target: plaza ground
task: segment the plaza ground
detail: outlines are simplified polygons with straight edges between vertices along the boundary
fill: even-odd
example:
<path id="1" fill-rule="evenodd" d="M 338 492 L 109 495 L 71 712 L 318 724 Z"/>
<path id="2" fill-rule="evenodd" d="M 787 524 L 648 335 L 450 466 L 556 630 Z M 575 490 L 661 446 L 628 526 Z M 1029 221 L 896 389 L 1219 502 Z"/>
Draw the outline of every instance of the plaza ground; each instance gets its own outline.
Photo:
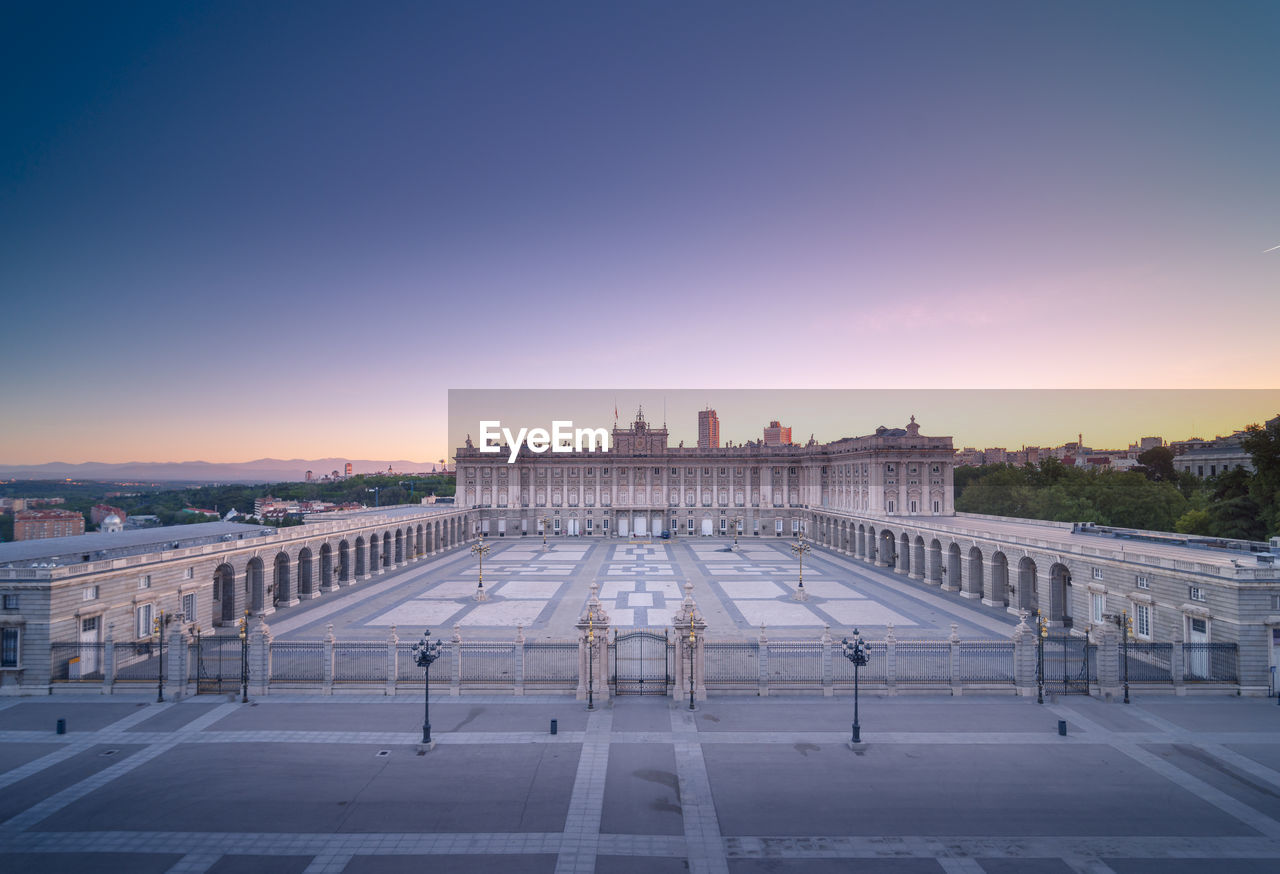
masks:
<path id="1" fill-rule="evenodd" d="M 285 640 L 321 639 L 331 623 L 338 640 L 383 640 L 394 625 L 402 638 L 414 635 L 426 626 L 446 636 L 455 623 L 468 639 L 511 639 L 519 625 L 529 639 L 572 639 L 594 582 L 614 628 L 667 626 L 684 596 L 683 585 L 689 581 L 711 637 L 729 639 L 756 636 L 764 624 L 770 637 L 816 639 L 828 625 L 837 637 L 856 627 L 872 638 L 883 637 L 891 624 L 899 639 L 948 639 L 953 622 L 964 639 L 1009 638 L 1017 618 L 1008 612 L 816 547 L 804 557 L 803 578 L 807 601 L 795 600 L 800 568 L 788 538 L 744 539 L 731 550 L 732 540 L 715 538 L 645 542 L 559 538 L 544 550 L 538 537 L 492 540 L 483 563 L 484 601 L 475 600 L 482 569 L 476 555 L 465 549 L 365 581 L 318 600 L 279 610 L 268 619 L 274 637 Z"/>
<path id="2" fill-rule="evenodd" d="M 430 704 L 435 748 L 421 751 L 422 700 L 405 697 L 271 696 L 246 704 L 204 695 L 166 704 L 123 696 L 0 701 L 0 867 L 7 872 L 593 872 L 989 872 L 1270 872 L 1280 867 L 1280 708 L 1269 698 L 1143 696 L 1129 706 L 1070 696 L 1043 705 L 1015 697 L 862 696 L 860 716 L 865 747 L 849 749 L 850 697 L 713 697 L 690 712 L 685 699 L 618 697 L 592 711 L 568 696 L 443 696 Z"/>

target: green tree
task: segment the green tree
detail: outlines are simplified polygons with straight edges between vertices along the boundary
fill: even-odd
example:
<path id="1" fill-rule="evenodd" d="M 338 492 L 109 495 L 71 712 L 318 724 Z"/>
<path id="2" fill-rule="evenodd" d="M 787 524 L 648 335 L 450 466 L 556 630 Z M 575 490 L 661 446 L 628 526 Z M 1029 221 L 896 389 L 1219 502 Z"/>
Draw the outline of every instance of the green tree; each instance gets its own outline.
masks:
<path id="1" fill-rule="evenodd" d="M 1209 512 L 1204 509 L 1189 509 L 1175 522 L 1175 531 L 1179 533 L 1198 535 L 1213 535 L 1213 521 Z"/>
<path id="2" fill-rule="evenodd" d="M 1147 450 L 1140 454 L 1137 459 L 1149 479 L 1162 482 L 1173 482 L 1178 478 L 1173 463 L 1174 455 L 1168 447 L 1159 446 Z"/>

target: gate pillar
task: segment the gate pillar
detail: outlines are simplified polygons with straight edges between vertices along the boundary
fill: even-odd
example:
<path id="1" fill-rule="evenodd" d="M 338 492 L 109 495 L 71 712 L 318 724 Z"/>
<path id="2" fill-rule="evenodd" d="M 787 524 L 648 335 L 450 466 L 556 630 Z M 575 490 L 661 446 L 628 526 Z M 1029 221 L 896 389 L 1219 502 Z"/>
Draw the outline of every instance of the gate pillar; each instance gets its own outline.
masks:
<path id="1" fill-rule="evenodd" d="M 587 700 L 589 688 L 593 701 L 609 701 L 608 668 L 608 643 L 609 617 L 598 597 L 599 585 L 593 581 L 590 587 L 590 597 L 576 625 L 578 629 L 579 657 L 578 683 L 576 694 L 577 700 Z"/>
<path id="2" fill-rule="evenodd" d="M 675 686 L 672 694 L 677 700 L 688 695 L 690 684 L 690 663 L 692 658 L 693 669 L 694 700 L 706 700 L 705 671 L 705 632 L 707 625 L 692 596 L 693 584 L 687 581 L 684 585 L 685 597 L 679 610 L 672 619 L 676 642 L 675 653 Z"/>

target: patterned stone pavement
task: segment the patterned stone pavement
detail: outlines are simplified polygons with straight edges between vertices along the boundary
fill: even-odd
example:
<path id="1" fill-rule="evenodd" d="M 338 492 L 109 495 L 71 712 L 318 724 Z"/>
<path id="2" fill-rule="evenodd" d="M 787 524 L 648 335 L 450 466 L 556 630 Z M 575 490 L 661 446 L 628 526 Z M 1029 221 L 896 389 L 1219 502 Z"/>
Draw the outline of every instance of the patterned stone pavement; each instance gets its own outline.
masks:
<path id="1" fill-rule="evenodd" d="M 1280 708 L 1260 699 L 1145 697 L 1130 706 L 1068 697 L 1043 705 L 1016 698 L 863 697 L 863 748 L 847 745 L 852 702 L 845 698 L 712 698 L 691 712 L 681 699 L 620 697 L 588 713 L 583 703 L 559 696 L 441 698 L 431 702 L 435 749 L 420 749 L 421 704 L 400 697 L 272 696 L 247 704 L 199 697 L 165 705 L 126 698 L 11 699 L 0 702 L 0 869 L 17 872 L 508 872 L 918 872 L 1270 872 L 1280 868 Z M 68 719 L 68 734 L 54 733 L 57 718 Z"/>
<path id="2" fill-rule="evenodd" d="M 713 637 L 736 638 L 758 635 L 763 624 L 771 638 L 818 638 L 826 625 L 838 636 L 857 626 L 872 638 L 882 636 L 892 624 L 899 639 L 948 639 L 952 622 L 965 639 L 1009 637 L 1015 620 L 1010 614 L 816 547 L 804 559 L 805 600 L 797 600 L 799 566 L 786 538 L 743 540 L 736 548 L 726 539 L 628 541 L 561 538 L 545 549 L 537 539 L 496 540 L 483 563 L 484 601 L 475 597 L 481 577 L 480 561 L 468 551 L 455 552 L 363 582 L 318 600 L 278 611 L 268 621 L 275 637 L 285 639 L 321 639 L 332 622 L 338 640 L 382 640 L 394 625 L 402 637 L 425 626 L 446 634 L 455 624 L 467 639 L 512 639 L 518 625 L 530 639 L 571 639 L 594 581 L 614 627 L 660 627 L 668 625 L 683 596 L 683 585 L 689 581 Z"/>

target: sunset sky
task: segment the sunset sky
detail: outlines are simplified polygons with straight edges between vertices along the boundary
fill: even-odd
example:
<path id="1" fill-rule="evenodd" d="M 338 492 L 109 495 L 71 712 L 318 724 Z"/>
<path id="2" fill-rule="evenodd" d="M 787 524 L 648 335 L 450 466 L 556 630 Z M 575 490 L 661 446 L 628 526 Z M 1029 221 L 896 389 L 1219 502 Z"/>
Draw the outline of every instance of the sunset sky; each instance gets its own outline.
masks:
<path id="1" fill-rule="evenodd" d="M 735 2 L 517 3 L 4 3 L 0 23 L 0 463 L 345 457 L 435 460 L 446 455 L 449 388 L 736 389 L 1280 388 L 1280 249 L 1280 177 L 1280 3 L 1260 2 Z M 936 408 L 885 409 L 886 422 L 849 417 L 851 433 L 915 413 L 931 432 L 1013 447 L 1025 442 L 1026 406 L 993 404 L 982 431 L 940 400 Z M 1280 412 L 1246 399 L 1226 410 L 1202 395 L 1123 435 L 1210 436 Z M 1084 402 L 1058 441 L 1115 431 L 1117 410 Z"/>

